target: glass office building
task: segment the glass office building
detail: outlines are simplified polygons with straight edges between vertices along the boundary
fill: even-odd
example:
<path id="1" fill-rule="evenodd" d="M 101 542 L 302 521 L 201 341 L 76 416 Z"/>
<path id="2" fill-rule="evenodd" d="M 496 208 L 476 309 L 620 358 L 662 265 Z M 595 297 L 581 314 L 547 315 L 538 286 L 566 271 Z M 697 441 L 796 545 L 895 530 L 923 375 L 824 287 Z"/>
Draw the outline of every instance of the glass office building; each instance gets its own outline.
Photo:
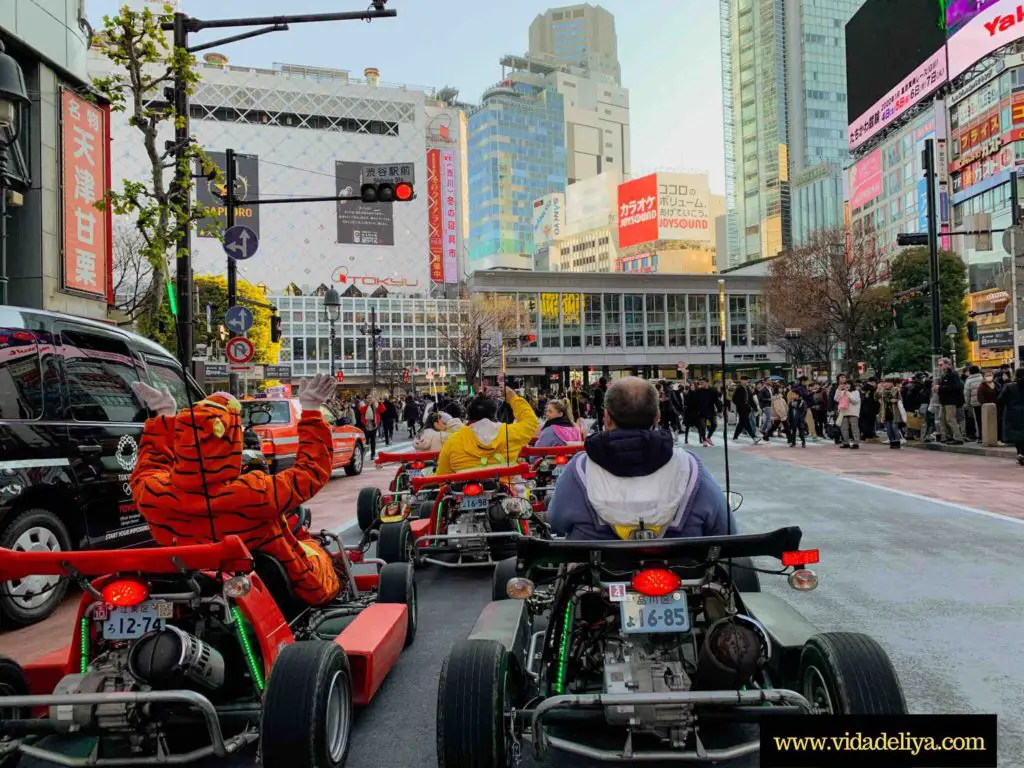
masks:
<path id="1" fill-rule="evenodd" d="M 468 151 L 470 202 L 470 235 L 467 266 L 468 272 L 498 267 L 528 269 L 533 268 L 533 201 L 550 193 L 565 192 L 567 172 L 563 98 L 552 88 L 509 79 L 490 88 L 484 93 L 481 105 L 470 115 L 468 123 Z"/>
<path id="2" fill-rule="evenodd" d="M 844 191 L 843 186 L 843 172 L 839 165 L 822 163 L 806 169 L 793 177 L 792 200 L 792 211 L 793 243 L 795 247 L 806 244 L 814 232 L 843 226 Z"/>

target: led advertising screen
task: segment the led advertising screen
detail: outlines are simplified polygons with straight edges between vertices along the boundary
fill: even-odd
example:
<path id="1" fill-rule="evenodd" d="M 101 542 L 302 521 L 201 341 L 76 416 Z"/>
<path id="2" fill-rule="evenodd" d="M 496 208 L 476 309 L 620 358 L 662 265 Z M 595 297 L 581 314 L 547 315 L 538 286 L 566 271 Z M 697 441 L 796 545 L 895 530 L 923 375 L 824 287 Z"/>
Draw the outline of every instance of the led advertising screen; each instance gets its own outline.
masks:
<path id="1" fill-rule="evenodd" d="M 1017 0 L 997 0 L 978 12 L 949 39 L 948 45 L 949 77 L 953 79 L 964 72 L 981 59 L 999 49 L 1024 37 L 1024 6 Z"/>
<path id="2" fill-rule="evenodd" d="M 946 41 L 945 22 L 941 3 L 931 0 L 867 0 L 846 25 L 846 42 L 848 121 L 852 124 L 942 48 Z"/>
<path id="3" fill-rule="evenodd" d="M 946 0 L 946 18 L 947 36 L 953 35 L 979 13 L 999 1 L 997 0 Z"/>

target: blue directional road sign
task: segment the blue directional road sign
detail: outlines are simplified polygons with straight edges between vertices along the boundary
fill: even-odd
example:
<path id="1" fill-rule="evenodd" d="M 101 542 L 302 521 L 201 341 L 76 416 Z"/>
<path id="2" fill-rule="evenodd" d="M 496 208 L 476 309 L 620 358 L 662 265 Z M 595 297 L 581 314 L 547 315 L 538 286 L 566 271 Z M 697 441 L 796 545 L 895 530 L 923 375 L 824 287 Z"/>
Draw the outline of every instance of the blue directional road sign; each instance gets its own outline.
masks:
<path id="1" fill-rule="evenodd" d="M 254 321 L 254 316 L 251 310 L 243 306 L 236 306 L 229 307 L 225 315 L 225 325 L 236 335 L 241 335 L 247 333 L 253 325 Z"/>
<path id="2" fill-rule="evenodd" d="M 223 246 L 225 252 L 229 257 L 239 260 L 246 260 L 255 255 L 258 249 L 258 237 L 252 229 L 244 225 L 236 225 L 229 228 L 225 231 Z"/>

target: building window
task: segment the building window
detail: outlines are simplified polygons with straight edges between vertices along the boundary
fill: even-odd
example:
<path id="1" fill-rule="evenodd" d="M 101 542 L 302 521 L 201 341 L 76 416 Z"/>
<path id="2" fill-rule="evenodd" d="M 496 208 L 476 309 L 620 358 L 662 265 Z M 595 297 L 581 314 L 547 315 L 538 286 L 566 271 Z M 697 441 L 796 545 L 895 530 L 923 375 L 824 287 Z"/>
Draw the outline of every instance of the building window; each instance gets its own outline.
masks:
<path id="1" fill-rule="evenodd" d="M 708 336 L 707 297 L 703 295 L 689 295 L 688 300 L 689 324 L 689 347 L 709 347 Z"/>
<path id="2" fill-rule="evenodd" d="M 661 294 L 647 294 L 646 299 L 647 333 L 647 345 L 657 347 L 665 346 L 665 296 Z"/>
<path id="3" fill-rule="evenodd" d="M 561 347 L 559 293 L 542 293 L 540 297 L 541 315 L 541 334 L 543 346 L 556 348 Z"/>
<path id="4" fill-rule="evenodd" d="M 768 338 L 766 306 L 763 296 L 757 295 L 750 295 L 748 298 L 748 305 L 750 318 L 751 332 L 751 346 L 767 346 L 768 342 Z"/>
<path id="5" fill-rule="evenodd" d="M 719 343 L 721 330 L 719 314 L 719 306 L 717 294 L 707 295 L 708 303 L 709 327 L 709 340 L 711 344 Z"/>
<path id="6" fill-rule="evenodd" d="M 585 345 L 589 347 L 602 347 L 602 313 L 601 306 L 602 298 L 601 294 L 585 294 L 584 301 Z"/>
<path id="7" fill-rule="evenodd" d="M 640 294 L 625 294 L 624 299 L 624 308 L 626 343 L 626 347 L 644 347 L 644 296 Z"/>
<path id="8" fill-rule="evenodd" d="M 622 348 L 621 324 L 622 320 L 621 315 L 621 296 L 618 294 L 605 294 L 603 299 L 605 322 L 605 346 L 610 347 Z"/>
<path id="9" fill-rule="evenodd" d="M 667 299 L 668 345 L 672 347 L 685 347 L 687 343 L 686 336 L 686 305 L 687 297 L 683 295 L 668 295 Z"/>
<path id="10" fill-rule="evenodd" d="M 561 295 L 561 302 L 564 346 L 576 348 L 581 346 L 581 294 L 569 293 Z"/>
<path id="11" fill-rule="evenodd" d="M 728 298 L 730 337 L 731 346 L 747 347 L 749 340 L 747 322 L 747 298 L 743 296 L 733 296 Z"/>

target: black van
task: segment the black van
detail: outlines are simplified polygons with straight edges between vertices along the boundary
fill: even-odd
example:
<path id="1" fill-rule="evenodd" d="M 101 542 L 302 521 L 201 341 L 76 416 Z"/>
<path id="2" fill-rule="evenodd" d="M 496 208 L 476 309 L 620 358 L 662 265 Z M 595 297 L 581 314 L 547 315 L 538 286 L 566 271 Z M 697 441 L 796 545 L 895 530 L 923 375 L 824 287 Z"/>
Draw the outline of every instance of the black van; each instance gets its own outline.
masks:
<path id="1" fill-rule="evenodd" d="M 131 391 L 131 383 L 139 380 L 168 388 L 180 407 L 203 396 L 200 388 L 184 374 L 177 360 L 164 348 L 145 338 L 96 321 L 39 310 L 0 306 L 0 547 L 25 551 L 134 547 L 150 541 L 148 529 L 134 506 L 128 484 L 147 412 Z M 29 624 L 43 619 L 58 607 L 67 584 L 49 577 L 32 577 L 0 585 L 0 621 L 4 626 Z"/>

